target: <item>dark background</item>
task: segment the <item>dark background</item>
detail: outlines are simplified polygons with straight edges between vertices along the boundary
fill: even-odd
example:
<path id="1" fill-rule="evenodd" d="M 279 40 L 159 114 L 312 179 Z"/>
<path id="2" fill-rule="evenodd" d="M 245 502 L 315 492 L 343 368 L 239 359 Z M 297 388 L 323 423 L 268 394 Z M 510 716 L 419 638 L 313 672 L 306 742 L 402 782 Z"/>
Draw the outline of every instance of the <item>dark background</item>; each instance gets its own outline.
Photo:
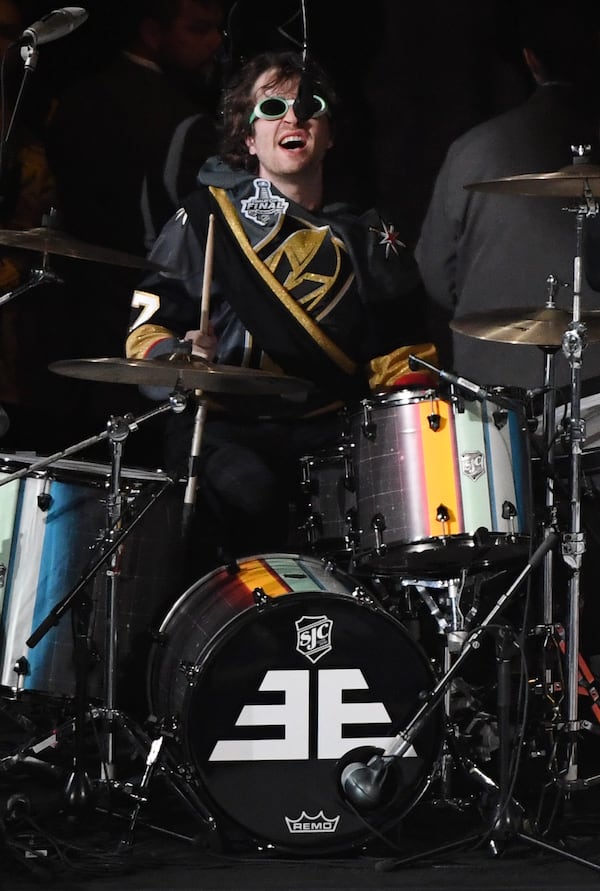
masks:
<path id="1" fill-rule="evenodd" d="M 415 246 L 437 172 L 451 141 L 471 126 L 522 101 L 533 89 L 516 40 L 515 12 L 519 0 L 457 0 L 452 4 L 439 0 L 410 4 L 401 0 L 372 0 L 358 5 L 342 0 L 306 0 L 308 53 L 330 73 L 343 104 L 334 147 L 327 158 L 326 199 L 377 207 L 383 220 L 393 224 L 410 250 Z M 109 415 L 140 414 L 149 408 L 132 385 L 83 381 L 57 375 L 47 368 L 54 360 L 87 357 L 84 334 L 73 320 L 85 312 L 86 292 L 77 293 L 74 312 L 64 288 L 49 286 L 22 297 L 33 316 L 32 329 L 41 330 L 29 362 L 35 381 L 33 404 L 24 405 L 20 420 L 12 416 L 9 431 L 2 441 L 3 448 L 53 454 L 102 430 Z M 108 62 L 119 50 L 134 0 L 78 0 L 89 13 L 88 19 L 70 34 L 38 47 L 37 69 L 28 77 L 21 113 L 43 127 L 55 99 L 66 88 Z M 229 7 L 222 66 L 223 79 L 251 54 L 265 49 L 304 46 L 300 0 L 240 0 Z M 156 428 L 148 423 L 127 445 L 127 462 L 155 467 L 159 463 Z M 54 2 L 22 0 L 30 24 L 57 7 Z M 76 260 L 51 257 L 51 267 L 67 278 Z M 105 461 L 106 442 L 85 456 Z M 109 355 L 122 355 L 120 348 Z"/>
<path id="2" fill-rule="evenodd" d="M 519 102 L 532 88 L 523 65 L 515 36 L 514 15 L 517 0 L 456 0 L 452 3 L 436 0 L 410 4 L 401 0 L 373 0 L 355 5 L 343 0 L 306 0 L 308 52 L 331 73 L 349 118 L 342 122 L 331 164 L 336 196 L 376 205 L 397 221 L 411 245 L 415 242 L 437 169 L 451 140 L 476 123 Z M 70 35 L 39 47 L 39 61 L 31 89 L 49 98 L 93 68 L 104 64 L 115 50 L 127 21 L 127 0 L 80 0 L 79 4 L 89 11 L 89 19 Z M 281 31 L 302 43 L 300 0 L 239 0 L 229 15 L 226 71 L 255 50 L 293 45 Z M 35 19 L 58 6 L 35 0 L 30 4 Z"/>

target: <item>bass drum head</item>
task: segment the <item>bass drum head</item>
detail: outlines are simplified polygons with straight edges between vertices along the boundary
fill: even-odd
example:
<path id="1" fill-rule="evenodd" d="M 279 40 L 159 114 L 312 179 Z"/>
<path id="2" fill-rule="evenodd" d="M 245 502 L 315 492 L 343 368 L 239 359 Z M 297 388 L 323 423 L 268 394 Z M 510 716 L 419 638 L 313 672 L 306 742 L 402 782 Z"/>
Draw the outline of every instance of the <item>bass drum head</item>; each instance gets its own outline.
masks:
<path id="1" fill-rule="evenodd" d="M 308 852 L 346 849 L 368 838 L 369 826 L 391 825 L 415 803 L 428 786 L 443 737 L 438 712 L 432 716 L 404 758 L 384 805 L 361 819 L 340 793 L 339 779 L 346 755 L 356 749 L 384 748 L 420 706 L 422 693 L 432 688 L 434 681 L 426 656 L 399 623 L 371 601 L 350 596 L 355 584 L 337 570 L 325 569 L 317 560 L 293 555 L 268 555 L 241 562 L 239 575 L 221 568 L 185 592 L 161 627 L 163 641 L 151 665 L 151 696 L 157 717 L 174 717 L 179 727 L 179 744 L 217 818 L 225 817 L 255 843 Z M 243 579 L 251 565 L 259 562 L 272 590 L 263 605 L 256 605 Z M 273 574 L 281 573 L 278 583 L 273 583 Z M 301 589 L 308 579 L 313 589 Z"/>

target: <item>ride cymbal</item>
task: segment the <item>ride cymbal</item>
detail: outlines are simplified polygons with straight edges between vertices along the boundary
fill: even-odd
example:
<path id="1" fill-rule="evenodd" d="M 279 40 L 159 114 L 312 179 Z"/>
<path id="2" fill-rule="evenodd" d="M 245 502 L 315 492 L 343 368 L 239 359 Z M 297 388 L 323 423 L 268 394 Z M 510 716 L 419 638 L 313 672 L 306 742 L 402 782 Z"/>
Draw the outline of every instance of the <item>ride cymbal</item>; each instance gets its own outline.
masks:
<path id="1" fill-rule="evenodd" d="M 541 308 L 507 308 L 485 313 L 476 313 L 452 320 L 449 326 L 456 332 L 480 339 L 515 344 L 524 344 L 542 346 L 561 346 L 563 336 L 572 320 L 572 314 L 559 308 Z M 600 310 L 581 314 L 580 320 L 586 327 L 585 337 L 588 342 L 600 342 Z"/>
<path id="2" fill-rule="evenodd" d="M 305 396 L 312 387 L 310 382 L 297 378 L 244 367 L 213 364 L 199 357 L 174 358 L 169 355 L 163 358 L 135 360 L 122 358 L 102 358 L 59 360 L 48 365 L 51 371 L 65 376 L 106 382 L 201 390 L 206 393 L 257 396 L 262 395 Z"/>
<path id="3" fill-rule="evenodd" d="M 473 191 L 529 196 L 572 198 L 585 198 L 587 194 L 600 197 L 600 166 L 587 163 L 569 165 L 557 171 L 537 174 L 526 174 L 506 177 L 498 179 L 467 184 L 463 188 Z"/>
<path id="4" fill-rule="evenodd" d="M 23 231 L 11 230 L 0 230 L 0 244 L 16 248 L 31 250 L 47 254 L 51 254 L 125 267 L 145 269 L 151 269 L 168 272 L 168 268 L 147 259 L 108 248 L 89 244 L 49 227 L 41 227 Z"/>

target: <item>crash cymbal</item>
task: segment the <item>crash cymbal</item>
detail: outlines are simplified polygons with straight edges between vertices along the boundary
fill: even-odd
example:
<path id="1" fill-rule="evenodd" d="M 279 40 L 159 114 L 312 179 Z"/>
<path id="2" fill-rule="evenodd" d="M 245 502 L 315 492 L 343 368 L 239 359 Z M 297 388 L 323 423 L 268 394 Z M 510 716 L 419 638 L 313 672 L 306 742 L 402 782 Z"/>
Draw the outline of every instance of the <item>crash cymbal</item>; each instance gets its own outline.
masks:
<path id="1" fill-rule="evenodd" d="M 519 175 L 464 185 L 465 189 L 474 191 L 529 196 L 572 198 L 584 198 L 587 191 L 596 197 L 600 197 L 600 166 L 587 163 L 569 165 L 554 172 Z"/>
<path id="2" fill-rule="evenodd" d="M 40 227 L 24 231 L 10 230 L 0 230 L 0 245 L 31 250 L 43 253 L 75 258 L 130 268 L 153 269 L 160 271 L 170 271 L 164 267 L 145 258 L 132 255 L 105 247 L 92 245 L 76 239 L 55 229 L 47 227 Z"/>
<path id="3" fill-rule="evenodd" d="M 572 314 L 559 308 L 541 308 L 506 308 L 487 313 L 477 313 L 453 320 L 449 324 L 453 330 L 465 335 L 485 340 L 516 344 L 525 344 L 541 346 L 560 346 L 565 332 L 572 319 Z M 585 335 L 587 342 L 600 342 L 600 310 L 581 314 L 580 321 L 586 325 Z"/>
<path id="4" fill-rule="evenodd" d="M 106 382 L 189 389 L 197 389 L 213 394 L 305 396 L 312 385 L 307 381 L 298 378 L 275 374 L 265 371 L 234 366 L 214 364 L 198 357 L 180 357 L 166 356 L 161 358 L 136 360 L 121 358 L 99 358 L 62 360 L 51 363 L 49 367 L 52 371 L 65 376 Z"/>

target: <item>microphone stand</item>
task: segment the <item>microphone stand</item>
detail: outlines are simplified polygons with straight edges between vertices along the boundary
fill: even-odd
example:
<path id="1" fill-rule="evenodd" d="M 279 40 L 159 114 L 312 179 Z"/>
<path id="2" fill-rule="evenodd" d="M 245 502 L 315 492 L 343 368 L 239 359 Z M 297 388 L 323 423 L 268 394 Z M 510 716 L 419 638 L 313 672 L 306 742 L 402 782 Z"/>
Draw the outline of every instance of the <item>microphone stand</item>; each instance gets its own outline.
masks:
<path id="1" fill-rule="evenodd" d="M 99 434 L 93 436 L 79 442 L 65 449 L 31 463 L 19 470 L 0 478 L 0 487 L 51 465 L 61 459 L 77 453 L 108 438 L 111 434 L 112 425 Z M 173 411 L 180 414 L 184 409 L 187 401 L 187 394 L 177 390 L 170 394 L 168 401 L 136 418 L 129 415 L 125 418 L 119 419 L 119 423 L 125 424 L 129 431 L 134 431 L 144 422 L 167 411 Z"/>
<path id="2" fill-rule="evenodd" d="M 24 63 L 24 73 L 10 121 L 3 139 L 3 148 L 6 148 L 12 132 L 17 116 L 17 112 L 25 92 L 30 76 L 36 70 L 39 57 L 37 41 L 33 41 L 21 47 L 20 52 L 21 57 Z M 17 44 L 12 45 L 16 48 Z"/>
<path id="3" fill-rule="evenodd" d="M 468 636 L 458 657 L 425 698 L 423 704 L 404 728 L 396 735 L 382 752 L 377 751 L 367 763 L 357 762 L 347 763 L 352 753 L 344 757 L 345 765 L 340 776 L 339 787 L 346 800 L 357 810 L 369 810 L 382 804 L 384 782 L 392 765 L 407 754 L 444 696 L 450 683 L 471 653 L 479 648 L 481 637 L 511 600 L 523 582 L 543 561 L 547 552 L 557 544 L 560 536 L 555 530 L 549 533 L 535 551 L 522 571 L 488 614 Z M 514 641 L 511 630 L 504 626 L 493 629 L 496 636 L 496 655 L 498 670 L 498 711 L 500 736 L 500 773 L 497 788 L 498 799 L 494 810 L 492 826 L 488 834 L 492 853 L 499 853 L 498 842 L 508 840 L 511 836 L 600 872 L 600 865 L 586 860 L 562 848 L 556 847 L 517 828 L 516 822 L 520 817 L 520 808 L 510 795 L 510 778 L 509 774 L 510 748 L 508 740 L 510 691 L 510 654 Z M 424 854 L 420 854 L 398 861 L 399 866 L 422 858 Z M 364 756 L 364 748 L 356 751 Z"/>
<path id="4" fill-rule="evenodd" d="M 559 535 L 553 531 L 541 543 L 532 555 L 524 568 L 508 589 L 498 600 L 490 612 L 467 637 L 460 652 L 448 670 L 424 699 L 423 704 L 406 726 L 391 741 L 383 752 L 375 754 L 366 765 L 355 762 L 347 765 L 342 772 L 341 785 L 349 800 L 357 807 L 371 807 L 379 803 L 383 784 L 386 778 L 389 766 L 407 753 L 444 695 L 450 683 L 471 653 L 479 648 L 482 635 L 508 603 L 523 582 L 543 559 L 547 551 L 556 545 Z"/>
<path id="5" fill-rule="evenodd" d="M 512 797 L 512 784 L 510 772 L 511 753 L 514 749 L 510 731 L 511 677 L 510 664 L 516 645 L 515 635 L 508 625 L 500 625 L 493 629 L 496 648 L 497 680 L 497 706 L 499 741 L 498 759 L 499 763 L 498 784 L 480 772 L 469 771 L 484 786 L 493 797 L 494 805 L 492 812 L 491 827 L 483 836 L 483 840 L 488 840 L 490 852 L 496 857 L 502 853 L 507 842 L 513 837 L 553 854 L 555 854 L 598 872 L 600 865 L 581 857 L 561 847 L 554 846 L 540 838 L 520 830 L 523 814 L 522 806 Z M 383 870 L 388 871 L 422 860 L 429 852 L 420 852 L 399 860 L 381 861 L 379 865 Z M 452 842 L 431 852 L 437 854 L 447 850 L 453 850 L 465 844 L 474 845 L 482 838 L 470 837 L 459 842 Z M 470 648 L 474 648 L 484 628 L 484 622 L 466 643 Z M 546 538 L 536 553 L 536 565 L 544 559 L 543 550 L 549 542 Z M 406 739 L 415 737 L 408 729 L 402 735 Z M 449 671 L 440 683 L 445 687 L 450 675 Z M 419 712 L 408 727 L 415 727 Z M 489 628 L 491 614 L 485 621 L 485 627 Z M 504 604 L 511 595 L 508 591 L 503 600 Z M 557 533 L 550 533 L 554 538 L 553 545 L 558 538 Z M 435 704 L 432 698 L 431 707 Z"/>
<path id="6" fill-rule="evenodd" d="M 422 367 L 439 376 L 441 380 L 445 381 L 459 388 L 464 392 L 481 402 L 490 401 L 502 408 L 512 410 L 519 406 L 518 400 L 503 396 L 494 390 L 490 391 L 474 382 L 440 368 L 413 354 L 409 354 L 408 358 L 409 366 L 412 370 Z"/>
<path id="7" fill-rule="evenodd" d="M 0 307 L 8 302 L 35 287 L 42 284 L 51 283 L 63 284 L 64 280 L 47 266 L 47 259 L 48 255 L 44 252 L 43 259 L 43 264 L 41 269 L 31 269 L 27 281 L 14 289 L 4 294 L 0 297 Z"/>
<path id="8" fill-rule="evenodd" d="M 39 55 L 36 40 L 20 48 L 21 57 L 25 63 L 24 68 L 24 74 L 20 85 L 19 90 L 6 131 L 4 131 L 4 126 L 2 123 L 2 136 L 0 140 L 0 181 L 2 180 L 4 171 L 4 158 L 9 141 L 12 134 L 18 111 L 30 76 L 36 69 Z M 2 93 L 2 105 L 6 108 L 5 96 Z M 18 48 L 18 44 L 14 44 L 9 48 Z"/>

